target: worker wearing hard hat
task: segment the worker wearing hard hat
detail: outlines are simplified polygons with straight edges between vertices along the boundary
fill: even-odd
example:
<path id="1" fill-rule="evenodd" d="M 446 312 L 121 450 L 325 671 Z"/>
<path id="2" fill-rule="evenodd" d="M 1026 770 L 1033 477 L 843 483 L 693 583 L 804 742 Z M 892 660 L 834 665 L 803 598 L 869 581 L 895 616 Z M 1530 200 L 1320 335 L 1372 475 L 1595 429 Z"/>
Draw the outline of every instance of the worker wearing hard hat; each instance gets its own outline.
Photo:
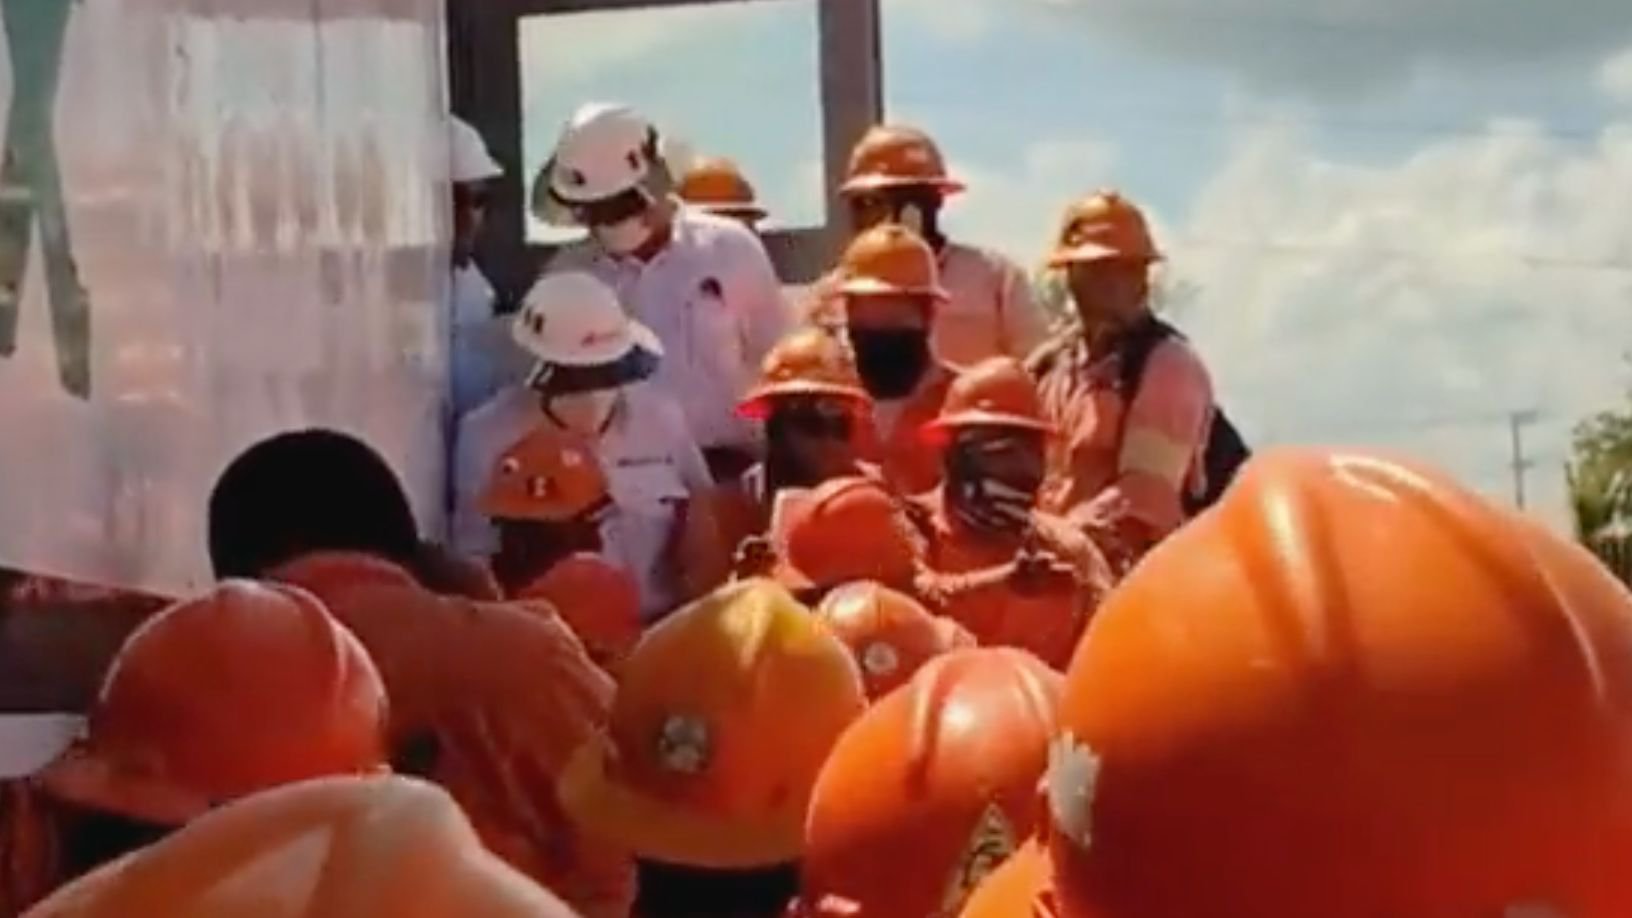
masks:
<path id="1" fill-rule="evenodd" d="M 589 916 L 623 916 L 632 897 L 632 864 L 621 849 L 594 843 L 561 815 L 551 779 L 561 771 L 567 752 L 605 727 L 611 698 L 612 681 L 589 660 L 583 646 L 551 608 L 541 604 L 480 602 L 435 594 L 414 581 L 407 572 L 380 559 L 357 554 L 319 553 L 298 558 L 270 572 L 272 577 L 304 587 L 323 598 L 335 616 L 355 632 L 377 662 L 391 696 L 390 735 L 396 770 L 436 781 L 460 803 L 491 850 Z M 501 775 L 528 776 L 508 781 Z"/>
<path id="2" fill-rule="evenodd" d="M 1044 503 L 1087 530 L 1122 569 L 1185 520 L 1183 496 L 1204 478 L 1202 454 L 1213 412 L 1210 376 L 1196 353 L 1181 337 L 1160 338 L 1150 349 L 1136 381 L 1128 379 L 1122 361 L 1134 359 L 1129 345 L 1150 322 L 1150 268 L 1160 257 L 1142 211 L 1118 193 L 1105 190 L 1068 207 L 1049 264 L 1066 271 L 1080 322 L 1033 356 L 1030 369 L 1038 377 L 1047 419 L 1061 432 L 1064 459 Z"/>
<path id="3" fill-rule="evenodd" d="M 1044 480 L 1052 430 L 1044 420 L 1036 385 L 1018 361 L 996 356 L 969 369 L 953 383 L 940 416 L 924 432 L 941 447 L 946 479 L 940 488 L 918 499 L 924 512 L 914 517 L 924 525 L 926 565 L 953 584 L 936 597 L 942 611 L 969 628 L 983 645 L 1017 646 L 1031 651 L 1052 665 L 1064 669 L 1099 597 L 1111 587 L 1111 569 L 1093 543 L 1064 520 L 1037 509 Z M 965 577 L 976 572 L 989 572 L 991 577 Z"/>
<path id="4" fill-rule="evenodd" d="M 928 245 L 908 228 L 895 224 L 882 224 L 859 235 L 846 249 L 834 274 L 832 287 L 844 312 L 843 323 L 856 358 L 861 381 L 873 401 L 873 425 L 863 430 L 862 455 L 880 466 L 887 482 L 902 494 L 916 494 L 933 488 L 940 480 L 940 463 L 935 450 L 920 436 L 920 428 L 938 414 L 955 372 L 935 357 L 930 342 L 931 331 L 948 294 L 941 285 L 935 257 Z"/>
<path id="5" fill-rule="evenodd" d="M 607 478 L 594 452 L 593 439 L 577 436 L 552 425 L 537 424 L 496 458 L 479 502 L 480 510 L 498 529 L 498 548 L 488 561 L 504 594 L 513 595 L 567 557 L 577 552 L 600 553 L 603 549 L 602 526 L 613 505 Z"/>
<path id="6" fill-rule="evenodd" d="M 718 480 L 734 478 L 752 463 L 758 451 L 754 428 L 733 410 L 751 386 L 763 357 L 790 326 L 793 317 L 782 298 L 777 277 L 759 238 L 736 221 L 682 206 L 673 195 L 673 178 L 659 150 L 657 130 L 629 107 L 588 104 L 570 118 L 538 180 L 533 197 L 534 211 L 547 222 L 587 227 L 590 238 L 563 251 L 547 269 L 588 271 L 613 288 L 632 316 L 654 330 L 668 355 L 657 370 L 657 381 L 681 402 L 688 423 Z"/>
<path id="7" fill-rule="evenodd" d="M 590 915 L 622 916 L 632 896 L 632 865 L 625 853 L 580 838 L 562 816 L 554 795 L 553 778 L 567 750 L 605 725 L 612 685 L 586 657 L 584 648 L 552 610 L 543 604 L 486 602 L 438 592 L 402 548 L 413 544 L 413 520 L 401 487 L 383 461 L 363 444 L 338 435 L 307 432 L 278 438 L 245 454 L 224 472 L 212 500 L 209 538 L 214 566 L 295 585 L 322 599 L 332 614 L 366 647 L 391 695 L 387 738 L 395 770 L 435 780 L 455 796 L 492 850 Z M 238 661 L 259 659 L 247 650 Z"/>
<path id="8" fill-rule="evenodd" d="M 650 330 L 624 313 L 611 289 L 588 273 L 564 272 L 545 276 L 527 296 L 513 326 L 516 339 L 537 361 L 525 382 L 505 389 L 465 420 L 456 449 L 456 545 L 470 555 L 489 555 L 498 548 L 495 529 L 481 511 L 479 499 L 502 452 L 539 424 L 588 442 L 606 475 L 614 505 L 603 528 L 606 556 L 638 580 L 645 615 L 651 619 L 674 609 L 682 592 L 672 549 L 690 497 L 714 484 L 679 405 L 660 387 L 646 383 L 671 356 Z"/>
<path id="9" fill-rule="evenodd" d="M 280 785 L 328 775 L 367 775 L 387 768 L 385 690 L 379 674 L 358 639 L 334 621 L 318 600 L 302 590 L 231 580 L 200 597 L 167 607 L 131 635 L 109 668 L 82 737 L 23 784 L 9 786 L 0 822 L 0 864 L 6 879 L 0 893 L 11 914 L 51 888 L 162 837 L 224 803 Z M 37 741 L 62 738 L 48 730 Z"/>
<path id="10" fill-rule="evenodd" d="M 1345 452 L 1299 450 L 1260 455 L 1215 506 L 1148 555 L 1102 607 L 1068 672 L 1047 777 L 1045 842 L 1003 869 L 965 915 L 1054 914 L 1100 918 L 1248 915 L 1266 918 L 1413 916 L 1612 916 L 1632 914 L 1632 890 L 1621 854 L 1632 842 L 1632 597 L 1584 549 L 1424 468 Z"/>
<path id="11" fill-rule="evenodd" d="M 475 128 L 457 117 L 450 118 L 453 249 L 450 367 L 452 417 L 456 419 L 484 402 L 502 387 L 525 372 L 525 357 L 510 339 L 507 321 L 497 314 L 494 289 L 475 260 L 476 243 L 484 222 L 491 184 L 504 174 Z"/>
<path id="12" fill-rule="evenodd" d="M 634 577 L 603 559 L 600 529 L 612 502 L 606 477 L 589 445 L 543 424 L 512 446 L 497 462 L 482 502 L 482 511 L 498 524 L 501 547 L 491 560 L 495 574 L 507 597 L 546 600 L 581 640 L 597 663 L 608 667 L 627 653 L 640 633 L 640 597 Z"/>
<path id="13" fill-rule="evenodd" d="M 1062 683 L 1061 676 L 1027 653 L 1005 648 L 960 650 L 931 660 L 901 688 L 876 703 L 843 733 L 817 779 L 807 819 L 800 916 L 811 918 L 885 918 L 956 915 L 975 886 L 1033 834 L 1039 815 L 1037 787 L 1046 767 Z"/>
<path id="14" fill-rule="evenodd" d="M 573 918 L 572 910 L 485 851 L 455 802 L 434 787 L 403 777 L 317 779 L 261 793 L 206 814 L 173 836 L 80 879 L 28 912 L 25 918 L 111 918 L 115 916 L 163 916 L 167 918 L 395 918 L 412 915 L 421 918 Z"/>
<path id="15" fill-rule="evenodd" d="M 638 916 L 704 915 L 722 918 L 770 918 L 780 916 L 797 889 L 806 808 L 816 775 L 838 736 L 866 707 L 861 679 L 845 647 L 784 590 L 767 580 L 728 584 L 649 630 L 625 663 L 609 730 L 577 750 L 560 783 L 566 810 L 591 831 L 632 849 L 641 862 Z"/>
<path id="16" fill-rule="evenodd" d="M 732 160 L 721 157 L 701 157 L 691 163 L 680 177 L 676 189 L 677 196 L 687 204 L 705 212 L 736 220 L 757 233 L 759 225 L 767 216 L 767 212 L 758 202 L 755 189 Z"/>
<path id="17" fill-rule="evenodd" d="M 840 332 L 807 326 L 788 334 L 765 358 L 759 381 L 737 408 L 740 414 L 763 423 L 767 457 L 744 474 L 741 480 L 719 487 L 697 506 L 690 520 L 702 529 L 687 539 L 686 575 L 696 581 L 698 595 L 724 581 L 730 573 L 733 556 L 744 539 L 766 532 L 778 493 L 791 488 L 813 488 L 830 479 L 873 473 L 859 460 L 857 449 L 861 430 L 871 423 L 871 400 L 862 385 L 852 355 Z"/>
<path id="18" fill-rule="evenodd" d="M 870 129 L 854 148 L 841 192 L 850 210 L 851 221 L 858 233 L 884 222 L 902 223 L 921 235 L 933 249 L 946 299 L 937 313 L 933 333 L 934 350 L 939 358 L 961 368 L 995 354 L 1023 358 L 1046 338 L 1050 322 L 1033 298 L 1029 280 L 1022 269 L 997 253 L 949 240 L 939 219 L 946 199 L 964 188 L 948 174 L 942 154 L 931 138 L 916 128 L 886 124 Z M 818 294 L 824 297 L 830 293 L 831 281 L 818 284 Z"/>

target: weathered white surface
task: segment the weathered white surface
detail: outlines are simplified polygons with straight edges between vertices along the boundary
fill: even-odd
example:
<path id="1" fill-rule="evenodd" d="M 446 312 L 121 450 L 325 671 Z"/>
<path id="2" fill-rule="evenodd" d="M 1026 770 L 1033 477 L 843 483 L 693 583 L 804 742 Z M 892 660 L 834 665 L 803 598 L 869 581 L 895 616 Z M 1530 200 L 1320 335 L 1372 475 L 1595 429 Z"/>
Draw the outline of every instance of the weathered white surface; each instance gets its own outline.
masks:
<path id="1" fill-rule="evenodd" d="M 20 226 L 36 226 L 21 283 L 16 349 L 5 354 L 7 310 L 0 302 L 0 565 L 165 593 L 189 589 L 207 579 L 203 520 L 209 490 L 222 468 L 241 450 L 272 432 L 315 425 L 352 431 L 386 455 L 413 495 L 423 526 L 440 528 L 444 455 L 439 424 L 445 362 L 441 309 L 447 283 L 442 0 L 0 0 L 7 40 L 0 50 L 0 105 L 9 156 L 28 165 L 0 177 L 0 293 L 27 240 Z M 63 253 L 70 250 L 89 306 L 89 330 L 53 334 L 52 316 L 77 296 Z M 49 214 L 53 134 L 67 234 L 42 240 L 34 214 Z M 89 386 L 62 371 L 58 357 L 77 349 L 88 358 Z M 59 85 L 51 105 L 56 35 L 63 35 Z"/>

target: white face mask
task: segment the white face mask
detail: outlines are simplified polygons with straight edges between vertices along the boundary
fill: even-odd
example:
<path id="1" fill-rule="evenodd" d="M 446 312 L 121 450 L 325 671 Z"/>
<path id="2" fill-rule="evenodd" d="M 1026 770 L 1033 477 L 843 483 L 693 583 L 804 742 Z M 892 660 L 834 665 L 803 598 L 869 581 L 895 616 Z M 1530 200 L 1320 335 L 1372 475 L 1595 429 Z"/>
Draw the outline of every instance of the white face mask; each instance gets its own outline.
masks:
<path id="1" fill-rule="evenodd" d="M 558 425 L 570 432 L 589 437 L 598 437 L 604 430 L 619 400 L 620 390 L 612 389 L 558 396 L 549 402 L 548 410 Z"/>
<path id="2" fill-rule="evenodd" d="M 614 224 L 593 227 L 590 232 L 599 245 L 611 255 L 628 255 L 642 247 L 651 237 L 653 232 L 644 215 L 637 215 Z"/>

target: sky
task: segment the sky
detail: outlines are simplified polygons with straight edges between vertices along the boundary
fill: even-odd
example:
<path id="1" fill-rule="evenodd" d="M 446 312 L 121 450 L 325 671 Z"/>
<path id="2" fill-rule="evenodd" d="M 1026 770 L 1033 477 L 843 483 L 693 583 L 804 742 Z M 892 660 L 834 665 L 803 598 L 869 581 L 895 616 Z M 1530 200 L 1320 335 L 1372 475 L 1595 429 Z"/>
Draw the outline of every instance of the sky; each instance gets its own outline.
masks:
<path id="1" fill-rule="evenodd" d="M 1520 427 L 1529 505 L 1560 523 L 1569 429 L 1586 414 L 1616 404 L 1632 380 L 1632 188 L 1632 2 L 1604 0 L 1543 4 L 1527 0 L 883 0 L 885 117 L 930 130 L 969 189 L 947 211 L 952 234 L 1035 265 L 1068 200 L 1102 187 L 1117 187 L 1147 208 L 1167 256 L 1164 281 L 1189 291 L 1173 312 L 1212 368 L 1221 402 L 1256 444 L 1306 442 L 1385 447 L 1434 462 L 1495 497 L 1514 500 L 1512 415 L 1532 417 Z M 738 159 L 783 222 L 808 225 L 822 219 L 816 0 L 765 1 L 551 18 L 528 24 L 523 36 L 526 167 L 534 171 L 571 108 L 590 99 L 635 103 L 689 147 Z"/>

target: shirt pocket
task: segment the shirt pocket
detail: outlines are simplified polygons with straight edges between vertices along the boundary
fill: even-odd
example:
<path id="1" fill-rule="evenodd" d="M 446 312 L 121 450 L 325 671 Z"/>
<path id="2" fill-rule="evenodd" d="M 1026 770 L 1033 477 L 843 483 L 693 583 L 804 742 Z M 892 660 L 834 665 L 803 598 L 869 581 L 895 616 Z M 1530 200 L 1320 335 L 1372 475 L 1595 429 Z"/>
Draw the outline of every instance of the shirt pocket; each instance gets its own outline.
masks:
<path id="1" fill-rule="evenodd" d="M 624 459 L 608 469 L 610 493 L 621 511 L 633 514 L 658 517 L 671 515 L 677 505 L 686 500 L 688 494 L 678 469 L 669 458 L 640 459 Z"/>
<path id="2" fill-rule="evenodd" d="M 728 297 L 726 282 L 722 275 L 706 274 L 698 277 L 691 285 L 685 306 L 687 318 L 688 349 L 694 362 L 724 373 L 729 378 L 742 372 L 746 353 L 743 323 Z"/>

